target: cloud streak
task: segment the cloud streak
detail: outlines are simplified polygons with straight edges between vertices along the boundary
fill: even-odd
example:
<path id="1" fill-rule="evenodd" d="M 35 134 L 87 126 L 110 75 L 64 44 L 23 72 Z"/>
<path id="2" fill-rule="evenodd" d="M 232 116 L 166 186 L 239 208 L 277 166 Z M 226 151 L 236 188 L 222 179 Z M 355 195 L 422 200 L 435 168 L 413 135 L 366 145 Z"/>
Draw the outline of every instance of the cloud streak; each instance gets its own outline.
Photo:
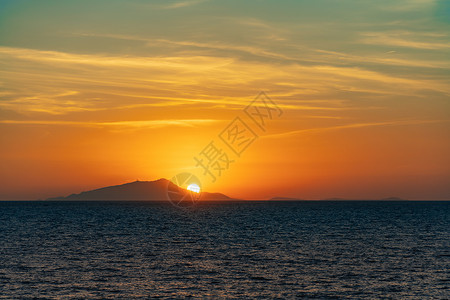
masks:
<path id="1" fill-rule="evenodd" d="M 0 120 L 0 124 L 21 125 L 46 125 L 69 126 L 92 127 L 110 127 L 133 128 L 157 128 L 173 126 L 182 127 L 193 127 L 215 123 L 220 121 L 212 119 L 168 119 L 166 120 L 155 120 L 133 121 L 125 121 L 103 122 L 91 122 L 69 121 L 36 120 Z"/>
<path id="2" fill-rule="evenodd" d="M 189 0 L 187 1 L 182 1 L 173 3 L 162 7 L 164 9 L 176 9 L 181 8 L 188 7 L 200 4 L 205 2 L 209 0 Z"/>
<path id="3" fill-rule="evenodd" d="M 359 41 L 366 44 L 375 45 L 381 45 L 399 47 L 411 48 L 429 50 L 446 50 L 450 49 L 450 42 L 436 42 L 418 41 L 407 39 L 396 34 L 381 32 L 375 33 L 363 33 L 364 38 Z"/>
<path id="4" fill-rule="evenodd" d="M 96 66 L 107 66 L 142 68 L 148 67 L 161 68 L 187 68 L 200 69 L 217 67 L 231 62 L 231 59 L 223 59 L 219 64 L 217 58 L 209 58 L 204 56 L 172 57 L 140 57 L 118 56 L 108 56 L 89 54 L 78 54 L 55 51 L 48 51 L 22 48 L 4 47 L 0 47 L 0 54 L 11 56 L 20 59 L 42 62 L 50 62 L 68 64 L 78 64 Z"/>
<path id="5" fill-rule="evenodd" d="M 349 129 L 371 127 L 396 126 L 422 125 L 429 124 L 450 123 L 450 120 L 399 120 L 397 121 L 374 122 L 366 123 L 353 123 L 349 124 L 326 127 L 316 128 L 309 128 L 273 134 L 267 135 L 262 136 L 262 138 L 284 138 L 298 135 L 302 134 L 315 133 L 319 133 L 329 131 Z"/>

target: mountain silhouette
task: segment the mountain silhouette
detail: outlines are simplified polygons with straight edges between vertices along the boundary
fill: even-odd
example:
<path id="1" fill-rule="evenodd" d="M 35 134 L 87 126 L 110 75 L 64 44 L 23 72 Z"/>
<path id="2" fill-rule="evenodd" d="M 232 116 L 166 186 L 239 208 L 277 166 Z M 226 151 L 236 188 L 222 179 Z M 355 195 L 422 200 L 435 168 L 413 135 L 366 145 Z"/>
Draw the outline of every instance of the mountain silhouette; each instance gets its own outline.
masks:
<path id="1" fill-rule="evenodd" d="M 64 197 L 49 198 L 48 201 L 168 201 L 168 196 L 167 191 L 170 184 L 172 188 L 176 188 L 182 191 L 187 191 L 177 186 L 167 179 L 162 178 L 154 181 L 137 181 L 113 186 L 105 187 L 89 191 L 82 192 L 78 194 L 74 194 Z M 202 192 L 199 201 L 215 201 L 236 200 L 220 193 L 214 193 Z"/>

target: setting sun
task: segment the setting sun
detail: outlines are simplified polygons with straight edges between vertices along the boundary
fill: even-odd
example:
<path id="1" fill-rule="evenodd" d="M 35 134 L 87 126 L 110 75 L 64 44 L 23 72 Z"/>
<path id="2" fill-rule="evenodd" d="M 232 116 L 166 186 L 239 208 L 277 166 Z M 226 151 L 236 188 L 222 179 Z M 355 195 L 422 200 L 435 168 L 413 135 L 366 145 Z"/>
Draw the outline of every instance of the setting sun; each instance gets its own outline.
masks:
<path id="1" fill-rule="evenodd" d="M 188 190 L 195 193 L 200 193 L 200 187 L 196 184 L 191 184 L 187 187 L 187 191 Z"/>

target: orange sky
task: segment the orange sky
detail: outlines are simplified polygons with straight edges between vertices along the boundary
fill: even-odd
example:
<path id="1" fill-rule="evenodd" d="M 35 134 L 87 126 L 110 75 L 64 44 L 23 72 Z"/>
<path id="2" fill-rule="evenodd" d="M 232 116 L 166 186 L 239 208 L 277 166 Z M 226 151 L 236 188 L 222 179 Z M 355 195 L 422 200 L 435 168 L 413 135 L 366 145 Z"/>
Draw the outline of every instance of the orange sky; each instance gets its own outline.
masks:
<path id="1" fill-rule="evenodd" d="M 135 1 L 85 1 L 43 1 L 0 1 L 0 200 L 24 200 L 66 195 L 104 186 L 138 180 L 154 180 L 162 177 L 169 178 L 181 172 L 192 172 L 200 177 L 204 190 L 221 192 L 237 198 L 262 199 L 278 196 L 318 199 L 337 197 L 355 199 L 376 199 L 394 196 L 411 199 L 450 199 L 450 122 L 449 85 L 450 54 L 448 10 L 444 1 L 381 1 L 373 3 L 321 0 L 314 3 L 262 1 L 257 5 L 235 1 Z M 235 162 L 214 182 L 202 174 L 194 159 L 212 141 L 220 141 L 219 135 L 236 116 L 241 116 L 259 136 L 238 158 L 224 144 L 220 145 Z M 267 122 L 267 132 L 260 131 L 242 111 L 261 91 L 265 91 L 284 113 Z"/>

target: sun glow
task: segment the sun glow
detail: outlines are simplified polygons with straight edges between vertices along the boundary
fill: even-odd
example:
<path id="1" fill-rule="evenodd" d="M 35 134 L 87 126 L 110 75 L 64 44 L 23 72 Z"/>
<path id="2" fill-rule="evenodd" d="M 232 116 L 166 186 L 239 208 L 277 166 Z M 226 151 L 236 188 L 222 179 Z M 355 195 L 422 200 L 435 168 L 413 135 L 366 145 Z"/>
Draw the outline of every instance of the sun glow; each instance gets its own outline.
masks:
<path id="1" fill-rule="evenodd" d="M 196 184 L 190 184 L 187 188 L 187 190 L 191 191 L 195 193 L 200 193 L 200 187 Z"/>

